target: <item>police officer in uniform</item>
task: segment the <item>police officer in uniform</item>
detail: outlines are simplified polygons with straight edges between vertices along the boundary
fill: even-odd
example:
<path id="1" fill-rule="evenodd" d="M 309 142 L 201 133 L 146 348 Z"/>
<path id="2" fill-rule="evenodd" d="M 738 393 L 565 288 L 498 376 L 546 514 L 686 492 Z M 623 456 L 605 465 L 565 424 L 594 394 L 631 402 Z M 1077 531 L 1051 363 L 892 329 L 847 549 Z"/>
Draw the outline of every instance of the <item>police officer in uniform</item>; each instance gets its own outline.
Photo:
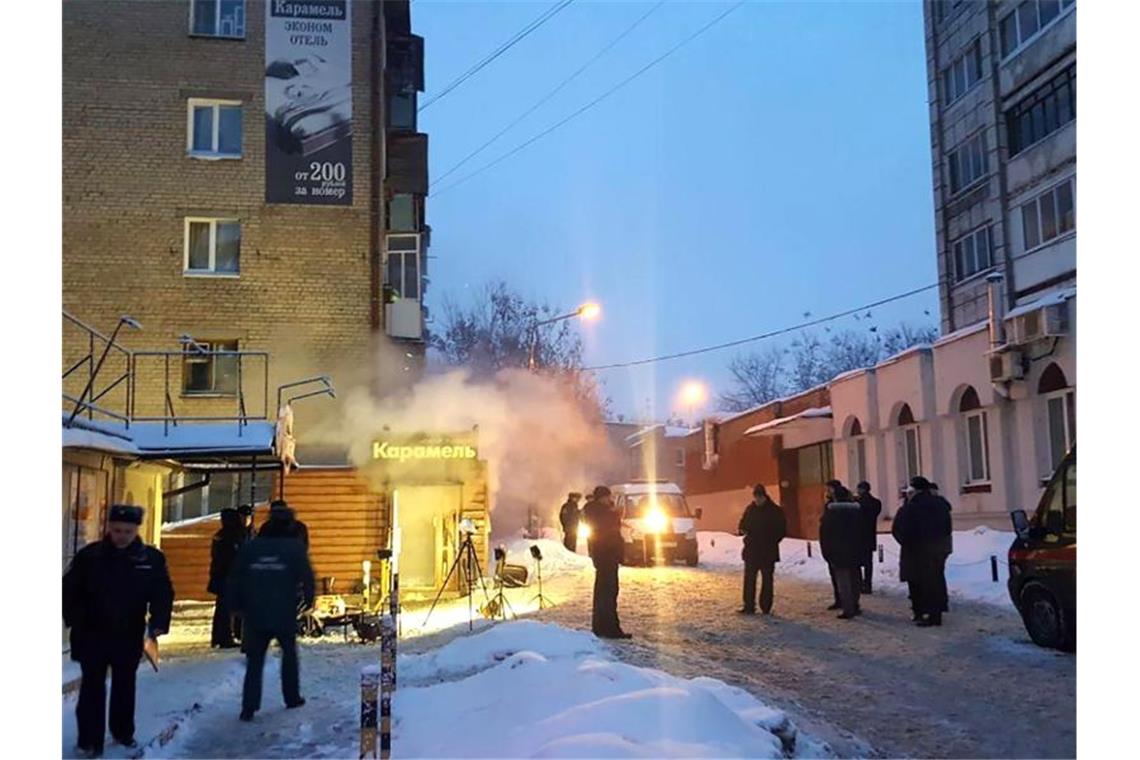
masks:
<path id="1" fill-rule="evenodd" d="M 571 552 L 577 552 L 578 527 L 580 519 L 579 501 L 582 495 L 572 491 L 560 510 L 559 516 L 564 538 L 563 542 L 566 549 Z"/>
<path id="2" fill-rule="evenodd" d="M 583 515 L 590 528 L 589 551 L 595 567 L 595 578 L 593 602 L 592 627 L 594 634 L 601 638 L 628 639 L 633 637 L 621 629 L 617 608 L 617 598 L 619 590 L 619 568 L 624 546 L 621 534 L 621 516 L 614 504 L 610 489 L 605 486 L 597 486 L 593 493 L 593 497 L 586 506 Z"/>
<path id="3" fill-rule="evenodd" d="M 101 541 L 87 545 L 76 554 L 63 578 L 63 614 L 65 624 L 70 627 L 71 658 L 81 664 L 82 678 L 76 710 L 78 729 L 77 753 L 82 757 L 98 757 L 103 751 L 107 722 L 114 742 L 128 748 L 138 747 L 134 737 L 136 673 L 144 648 L 144 636 L 157 654 L 157 637 L 169 631 L 174 593 L 163 552 L 142 542 L 138 532 L 143 521 L 142 507 L 115 504 L 109 511 L 107 533 Z M 109 721 L 106 712 L 106 680 L 108 669 L 111 675 Z"/>

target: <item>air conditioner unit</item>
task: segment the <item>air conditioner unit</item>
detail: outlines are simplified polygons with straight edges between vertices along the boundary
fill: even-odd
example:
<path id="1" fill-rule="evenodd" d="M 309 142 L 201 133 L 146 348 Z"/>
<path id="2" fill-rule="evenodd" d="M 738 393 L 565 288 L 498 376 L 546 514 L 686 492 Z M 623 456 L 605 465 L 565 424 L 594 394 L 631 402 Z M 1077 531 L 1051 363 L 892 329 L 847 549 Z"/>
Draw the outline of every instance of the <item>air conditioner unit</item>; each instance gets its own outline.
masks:
<path id="1" fill-rule="evenodd" d="M 1063 337 L 1068 334 L 1068 301 L 1052 304 L 1017 316 L 1011 320 L 1010 331 L 1011 342 L 1017 345 L 1025 345 L 1036 341 L 1059 337 Z"/>
<path id="2" fill-rule="evenodd" d="M 1023 378 L 1024 372 L 1021 353 L 1017 351 L 1003 351 L 989 354 L 990 381 L 994 383 L 1015 381 Z"/>

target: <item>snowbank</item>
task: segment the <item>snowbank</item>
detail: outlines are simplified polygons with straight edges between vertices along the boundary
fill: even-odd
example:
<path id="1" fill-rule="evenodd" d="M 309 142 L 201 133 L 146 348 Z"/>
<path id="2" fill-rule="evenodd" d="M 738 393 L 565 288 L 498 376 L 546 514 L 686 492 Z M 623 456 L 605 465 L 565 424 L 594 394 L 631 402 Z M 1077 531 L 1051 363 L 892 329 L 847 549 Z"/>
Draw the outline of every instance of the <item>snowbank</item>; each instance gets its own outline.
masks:
<path id="1" fill-rule="evenodd" d="M 954 551 L 947 563 L 946 572 L 948 588 L 953 597 L 999 605 L 1010 605 L 1005 582 L 1008 578 L 1007 552 L 1014 537 L 1013 533 L 979 526 L 970 530 L 955 531 L 953 537 Z M 808 557 L 808 541 L 800 539 L 786 539 L 780 544 L 781 561 L 777 566 L 777 574 L 826 583 L 830 582 L 827 566 L 820 553 L 818 541 L 811 542 L 812 556 Z M 701 566 L 717 569 L 737 569 L 743 566 L 741 557 L 742 539 L 727 533 L 713 532 L 698 532 Z M 898 571 L 899 546 L 890 534 L 880 534 L 879 539 L 884 548 L 884 563 L 876 562 L 875 573 L 878 588 L 902 588 Z M 990 555 L 998 557 L 999 582 L 992 581 Z"/>
<path id="2" fill-rule="evenodd" d="M 528 539 L 519 537 L 506 544 L 507 563 L 527 566 L 530 572 L 528 583 L 537 583 L 537 564 L 530 553 L 530 546 L 538 546 L 542 556 L 542 570 L 544 582 L 560 576 L 576 575 L 585 569 L 592 567 L 592 563 L 588 556 L 568 551 L 559 538 Z"/>

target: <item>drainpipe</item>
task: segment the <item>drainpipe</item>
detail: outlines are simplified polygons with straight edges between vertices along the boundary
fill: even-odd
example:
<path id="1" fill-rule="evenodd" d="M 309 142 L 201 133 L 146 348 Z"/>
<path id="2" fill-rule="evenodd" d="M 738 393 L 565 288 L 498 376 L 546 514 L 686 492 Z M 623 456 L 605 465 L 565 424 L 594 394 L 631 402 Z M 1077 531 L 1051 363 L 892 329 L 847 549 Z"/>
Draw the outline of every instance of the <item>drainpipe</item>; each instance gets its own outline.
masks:
<path id="1" fill-rule="evenodd" d="M 1001 283 L 1004 278 L 1000 272 L 994 272 L 986 277 L 987 289 L 990 348 L 991 355 L 1005 345 L 1003 303 L 999 289 Z M 1009 381 L 992 384 L 995 391 L 1001 398 L 1007 400 L 1011 398 Z"/>

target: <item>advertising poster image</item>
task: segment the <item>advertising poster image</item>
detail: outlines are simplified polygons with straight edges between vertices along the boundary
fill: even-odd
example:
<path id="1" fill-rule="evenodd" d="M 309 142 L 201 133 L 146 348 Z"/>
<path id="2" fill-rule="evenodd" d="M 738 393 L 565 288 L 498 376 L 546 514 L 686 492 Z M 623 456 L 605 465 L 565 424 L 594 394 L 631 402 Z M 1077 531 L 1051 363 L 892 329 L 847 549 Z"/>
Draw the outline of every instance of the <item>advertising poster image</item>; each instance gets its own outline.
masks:
<path id="1" fill-rule="evenodd" d="M 266 7 L 266 59 L 265 82 L 266 124 L 266 203 L 325 205 L 352 205 L 352 84 L 350 4 L 348 0 L 268 0 Z"/>

